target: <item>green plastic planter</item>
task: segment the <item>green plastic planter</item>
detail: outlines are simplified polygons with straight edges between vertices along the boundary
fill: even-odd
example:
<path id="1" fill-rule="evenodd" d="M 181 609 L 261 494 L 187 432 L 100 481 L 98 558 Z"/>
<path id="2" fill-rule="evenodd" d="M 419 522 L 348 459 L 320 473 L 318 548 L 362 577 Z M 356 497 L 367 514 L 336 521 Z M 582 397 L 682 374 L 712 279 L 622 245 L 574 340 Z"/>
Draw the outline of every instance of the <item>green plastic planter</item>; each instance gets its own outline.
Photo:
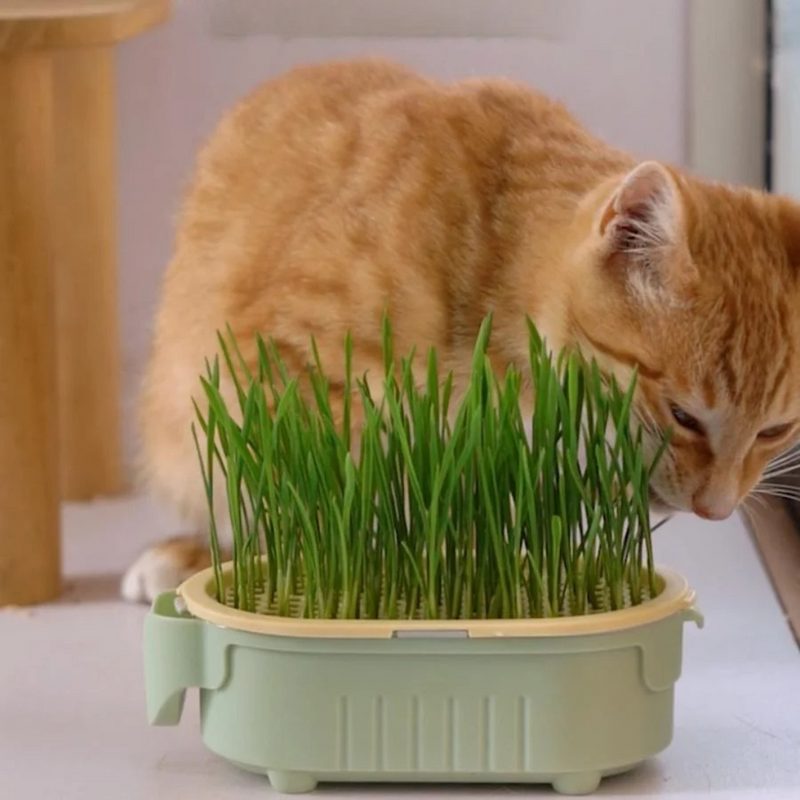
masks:
<path id="1" fill-rule="evenodd" d="M 288 793 L 311 792 L 320 781 L 505 783 L 549 783 L 563 794 L 588 794 L 597 789 L 603 777 L 622 773 L 664 750 L 673 737 L 674 687 L 681 673 L 683 626 L 689 619 L 703 625 L 686 581 L 674 572 L 658 570 L 664 588 L 656 599 L 623 611 L 562 619 L 459 622 L 323 621 L 278 619 L 229 609 L 213 600 L 213 572 L 196 574 L 175 593 L 161 594 L 147 616 L 145 632 L 147 705 L 151 725 L 178 725 L 187 688 L 200 688 L 202 736 L 209 749 L 245 769 L 267 775 L 276 790 Z"/>

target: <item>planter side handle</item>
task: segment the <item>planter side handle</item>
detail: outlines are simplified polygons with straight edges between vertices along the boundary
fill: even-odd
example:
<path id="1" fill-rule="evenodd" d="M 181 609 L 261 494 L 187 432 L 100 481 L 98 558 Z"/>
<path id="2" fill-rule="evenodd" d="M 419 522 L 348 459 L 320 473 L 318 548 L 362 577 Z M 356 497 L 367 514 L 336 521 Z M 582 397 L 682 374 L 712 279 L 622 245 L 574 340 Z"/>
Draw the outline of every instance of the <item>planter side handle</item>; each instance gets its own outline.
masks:
<path id="1" fill-rule="evenodd" d="M 686 622 L 694 622 L 698 629 L 703 629 L 705 624 L 705 618 L 701 611 L 696 605 L 693 604 L 683 611 L 683 620 Z"/>
<path id="2" fill-rule="evenodd" d="M 682 669 L 682 645 L 684 624 L 692 622 L 702 629 L 704 622 L 704 617 L 695 604 L 693 594 L 687 598 L 683 609 L 674 618 L 659 626 L 653 626 L 644 635 L 640 647 L 642 652 L 643 680 L 652 692 L 661 692 L 670 688 L 679 680 Z"/>
<path id="3" fill-rule="evenodd" d="M 158 596 L 146 618 L 144 632 L 146 701 L 149 724 L 157 726 L 177 725 L 181 717 L 187 688 L 195 687 L 213 689 L 218 688 L 225 680 L 225 657 L 218 657 L 211 664 L 205 656 L 206 623 L 178 611 L 176 607 L 177 593 L 171 590 Z"/>

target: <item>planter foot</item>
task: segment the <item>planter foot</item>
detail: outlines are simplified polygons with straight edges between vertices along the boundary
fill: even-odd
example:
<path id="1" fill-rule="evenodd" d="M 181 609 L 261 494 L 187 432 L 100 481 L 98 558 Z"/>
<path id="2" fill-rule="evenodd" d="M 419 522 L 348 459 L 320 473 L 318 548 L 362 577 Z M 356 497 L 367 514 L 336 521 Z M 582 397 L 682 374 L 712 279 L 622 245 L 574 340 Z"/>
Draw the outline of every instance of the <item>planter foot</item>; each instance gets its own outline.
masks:
<path id="1" fill-rule="evenodd" d="M 317 780 L 308 774 L 293 772 L 269 770 L 267 773 L 270 783 L 277 792 L 284 794 L 301 794 L 313 791 L 317 785 Z"/>
<path id="2" fill-rule="evenodd" d="M 599 772 L 586 772 L 584 773 L 577 773 L 567 774 L 560 776 L 553 781 L 553 787 L 559 794 L 575 796 L 591 794 L 599 788 L 603 775 Z"/>

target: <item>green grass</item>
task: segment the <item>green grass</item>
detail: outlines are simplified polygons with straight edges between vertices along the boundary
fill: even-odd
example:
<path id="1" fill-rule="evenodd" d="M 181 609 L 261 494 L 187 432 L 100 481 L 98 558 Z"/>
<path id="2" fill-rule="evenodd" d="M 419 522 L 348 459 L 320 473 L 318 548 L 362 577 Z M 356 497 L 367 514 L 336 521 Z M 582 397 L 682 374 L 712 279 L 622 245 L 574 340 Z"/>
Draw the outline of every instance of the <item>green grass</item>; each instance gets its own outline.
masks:
<path id="1" fill-rule="evenodd" d="M 425 385 L 414 384 L 415 354 L 396 359 L 388 322 L 384 326 L 384 369 L 381 399 L 373 397 L 363 376 L 353 376 L 351 338 L 344 342 L 347 370 L 343 424 L 337 424 L 330 403 L 328 383 L 318 356 L 308 372 L 311 390 L 287 372 L 274 345 L 258 338 L 258 366 L 248 371 L 231 335 L 219 337 L 223 361 L 209 364 L 202 382 L 209 409 L 196 408 L 199 424 L 194 433 L 209 505 L 211 545 L 219 601 L 246 611 L 327 619 L 380 618 L 463 619 L 545 617 L 619 609 L 657 595 L 648 506 L 650 476 L 665 447 L 649 464 L 644 457 L 641 429 L 631 417 L 635 382 L 625 391 L 575 354 L 552 355 L 530 324 L 530 377 L 536 392 L 531 417 L 532 441 L 525 435 L 522 405 L 526 375 L 516 367 L 497 377 L 486 355 L 492 322 L 487 318 L 477 339 L 467 393 L 456 404 L 452 374 L 441 374 L 434 350 L 428 354 Z M 233 577 L 223 580 L 214 514 L 215 480 L 225 481 L 233 536 Z M 350 455 L 350 421 L 356 413 L 363 419 L 358 462 Z M 219 390 L 222 371 L 234 376 L 237 403 L 229 409 Z"/>

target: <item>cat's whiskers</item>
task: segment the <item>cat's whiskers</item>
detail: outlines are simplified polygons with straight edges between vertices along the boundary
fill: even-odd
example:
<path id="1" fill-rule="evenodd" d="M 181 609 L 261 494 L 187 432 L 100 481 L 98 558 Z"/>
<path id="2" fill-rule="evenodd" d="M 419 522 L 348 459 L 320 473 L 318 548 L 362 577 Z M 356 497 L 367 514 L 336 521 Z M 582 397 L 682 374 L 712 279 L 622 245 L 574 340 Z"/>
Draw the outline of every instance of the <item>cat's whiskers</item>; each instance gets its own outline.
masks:
<path id="1" fill-rule="evenodd" d="M 776 465 L 767 465 L 764 474 L 767 475 L 782 474 L 797 469 L 800 465 L 800 461 L 793 460 L 789 461 L 786 461 Z"/>
<path id="2" fill-rule="evenodd" d="M 781 484 L 776 485 L 764 484 L 760 484 L 753 489 L 750 494 L 753 496 L 770 497 L 777 497 L 785 499 L 800 501 L 800 487 Z"/>
<path id="3" fill-rule="evenodd" d="M 762 490 L 780 489 L 787 490 L 794 490 L 800 492 L 800 486 L 792 483 L 785 483 L 770 481 L 761 481 L 756 487 Z"/>
<path id="4" fill-rule="evenodd" d="M 758 490 L 756 486 L 751 492 L 746 495 L 741 502 L 741 507 L 747 507 L 750 501 L 757 503 L 764 508 L 767 508 L 767 502 Z"/>
<path id="5" fill-rule="evenodd" d="M 765 471 L 765 475 L 769 474 L 773 474 L 776 470 L 785 468 L 790 469 L 800 465 L 800 447 L 793 447 L 777 456 L 768 463 Z"/>
<path id="6" fill-rule="evenodd" d="M 758 523 L 761 520 L 763 520 L 763 514 L 769 510 L 766 501 L 762 498 L 751 494 L 746 496 L 740 505 L 742 510 L 747 516 L 752 524 Z M 753 501 L 759 503 L 756 505 L 748 501 Z"/>
<path id="7" fill-rule="evenodd" d="M 800 450 L 793 448 L 772 459 L 768 462 L 770 467 L 781 466 L 787 463 L 796 462 L 800 462 Z"/>
<path id="8" fill-rule="evenodd" d="M 800 468 L 800 463 L 793 463 L 777 469 L 766 469 L 762 476 L 763 480 L 769 480 L 783 476 L 798 471 Z"/>
<path id="9" fill-rule="evenodd" d="M 768 469 L 763 472 L 762 480 L 772 480 L 776 478 L 780 478 L 790 474 L 797 473 L 800 468 L 800 464 L 794 464 L 794 463 L 775 469 Z"/>

